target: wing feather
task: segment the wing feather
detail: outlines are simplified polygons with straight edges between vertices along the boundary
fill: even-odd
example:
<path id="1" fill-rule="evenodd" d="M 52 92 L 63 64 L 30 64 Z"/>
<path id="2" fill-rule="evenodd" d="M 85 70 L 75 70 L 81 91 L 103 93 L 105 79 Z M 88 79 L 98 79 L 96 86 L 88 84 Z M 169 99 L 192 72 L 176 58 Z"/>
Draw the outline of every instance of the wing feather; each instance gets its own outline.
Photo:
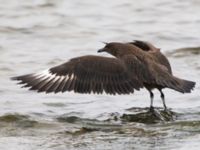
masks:
<path id="1" fill-rule="evenodd" d="M 40 73 L 31 74 L 22 76 L 14 77 L 13 80 L 21 80 L 20 84 L 25 84 L 25 87 L 30 87 L 30 90 L 36 90 L 39 92 L 44 92 L 48 93 L 53 92 L 57 93 L 59 92 L 72 91 L 80 93 L 91 93 L 91 92 L 95 93 L 100 94 L 104 92 L 110 94 L 126 94 L 133 93 L 134 89 L 139 90 L 144 85 L 139 81 L 138 81 L 130 74 L 125 65 L 121 60 L 114 58 L 103 57 L 95 56 L 85 56 L 81 57 L 74 58 L 67 62 L 61 65 L 52 68 L 47 71 L 44 71 Z"/>

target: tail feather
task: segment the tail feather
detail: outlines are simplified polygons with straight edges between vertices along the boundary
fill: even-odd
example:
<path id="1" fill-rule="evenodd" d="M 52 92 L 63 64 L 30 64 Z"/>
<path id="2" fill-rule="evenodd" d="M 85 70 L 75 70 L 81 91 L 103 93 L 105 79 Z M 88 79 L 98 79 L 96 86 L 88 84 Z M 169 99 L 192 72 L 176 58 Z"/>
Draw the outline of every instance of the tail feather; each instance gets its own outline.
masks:
<path id="1" fill-rule="evenodd" d="M 183 89 L 184 89 L 186 93 L 190 93 L 192 89 L 193 91 L 194 88 L 196 83 L 192 81 L 184 80 L 182 80 L 183 84 Z"/>
<path id="2" fill-rule="evenodd" d="M 194 88 L 196 83 L 192 81 L 182 79 L 176 78 L 175 78 L 178 84 L 176 89 L 174 90 L 176 90 L 183 93 L 190 93 Z"/>

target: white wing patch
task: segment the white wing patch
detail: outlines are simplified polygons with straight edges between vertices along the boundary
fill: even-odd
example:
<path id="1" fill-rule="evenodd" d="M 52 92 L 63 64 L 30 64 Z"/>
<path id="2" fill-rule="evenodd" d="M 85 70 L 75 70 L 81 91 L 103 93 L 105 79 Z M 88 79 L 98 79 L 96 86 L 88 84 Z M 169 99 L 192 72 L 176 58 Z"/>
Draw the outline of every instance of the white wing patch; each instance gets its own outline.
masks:
<path id="1" fill-rule="evenodd" d="M 34 77 L 38 79 L 42 77 L 48 78 L 46 77 L 55 78 L 56 75 L 55 75 L 49 72 L 51 71 L 48 70 L 44 70 L 44 71 L 37 73 L 33 74 Z"/>
<path id="2" fill-rule="evenodd" d="M 62 91 L 62 88 L 64 88 L 65 84 L 70 81 L 70 82 L 75 79 L 76 81 L 76 76 L 73 74 L 72 73 L 69 77 L 69 75 L 65 75 L 64 77 L 64 75 L 60 76 L 55 74 L 53 74 L 48 70 L 44 70 L 44 71 L 36 73 L 31 75 L 33 79 L 33 81 L 37 82 L 37 88 L 40 92 L 40 88 L 41 90 L 44 86 L 48 86 L 45 89 L 46 92 L 53 92 L 54 90 L 54 93 L 56 89 L 59 88 L 59 91 L 56 92 Z"/>

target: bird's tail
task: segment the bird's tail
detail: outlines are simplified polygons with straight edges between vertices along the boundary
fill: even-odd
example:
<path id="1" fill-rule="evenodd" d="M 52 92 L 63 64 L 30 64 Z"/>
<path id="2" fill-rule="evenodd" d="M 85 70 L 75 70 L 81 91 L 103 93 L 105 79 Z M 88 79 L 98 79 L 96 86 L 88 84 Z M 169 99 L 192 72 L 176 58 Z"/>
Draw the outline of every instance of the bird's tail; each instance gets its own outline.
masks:
<path id="1" fill-rule="evenodd" d="M 177 88 L 173 88 L 176 90 L 183 93 L 190 93 L 194 88 L 196 83 L 192 81 L 182 79 L 175 77 L 174 78 L 177 82 L 178 83 L 176 87 Z"/>

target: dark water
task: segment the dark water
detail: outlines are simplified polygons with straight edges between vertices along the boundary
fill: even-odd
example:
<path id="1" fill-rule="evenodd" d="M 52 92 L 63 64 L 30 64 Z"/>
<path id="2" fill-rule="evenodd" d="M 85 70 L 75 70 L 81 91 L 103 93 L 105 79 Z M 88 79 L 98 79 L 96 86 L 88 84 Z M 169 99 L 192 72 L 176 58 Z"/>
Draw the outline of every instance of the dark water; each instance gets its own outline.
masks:
<path id="1" fill-rule="evenodd" d="M 147 1 L 143 0 L 137 1 L 126 0 L 122 1 L 118 0 L 112 0 L 104 2 L 93 0 L 65 0 L 47 0 L 25 1 L 27 0 L 6 1 L 0 0 L 0 116 L 0 149 L 13 150 L 62 150 L 66 149 L 71 150 L 99 150 L 104 149 L 108 150 L 123 149 L 151 149 L 198 150 L 200 145 L 200 88 L 199 84 L 200 78 L 200 28 L 200 2 L 197 0 L 184 1 L 176 0 L 153 0 Z M 167 105 L 174 113 L 175 118 L 167 122 L 163 121 L 155 123 L 143 123 L 135 122 L 122 118 L 123 114 L 130 115 L 140 112 L 145 112 L 150 103 L 148 93 L 144 90 L 137 92 L 133 95 L 117 96 L 101 95 L 88 95 L 74 94 L 73 92 L 61 94 L 39 94 L 25 89 L 21 89 L 13 82 L 9 80 L 10 77 L 23 74 L 40 71 L 61 63 L 72 57 L 88 54 L 96 54 L 96 51 L 103 46 L 102 41 L 122 41 L 127 42 L 136 39 L 140 39 L 153 42 L 157 47 L 161 47 L 163 52 L 167 55 L 172 65 L 174 74 L 180 77 L 198 82 L 195 89 L 191 94 L 181 94 L 171 90 L 165 90 Z M 163 107 L 159 97 L 159 93 L 155 90 L 155 107 Z"/>

